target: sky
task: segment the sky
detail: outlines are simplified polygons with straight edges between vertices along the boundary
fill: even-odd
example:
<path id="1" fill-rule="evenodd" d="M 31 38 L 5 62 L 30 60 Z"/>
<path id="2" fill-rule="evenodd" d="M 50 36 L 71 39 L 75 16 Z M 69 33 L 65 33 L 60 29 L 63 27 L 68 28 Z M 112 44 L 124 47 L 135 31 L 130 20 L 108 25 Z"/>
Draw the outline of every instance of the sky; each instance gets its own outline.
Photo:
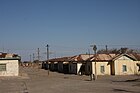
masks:
<path id="1" fill-rule="evenodd" d="M 139 38 L 140 34 L 140 0 L 0 0 L 0 51 L 4 52 L 17 53 L 21 56 L 23 60 L 29 60 L 29 55 L 35 54 L 35 58 L 37 55 L 37 48 L 40 48 L 40 52 L 41 60 L 45 60 L 46 52 L 46 45 L 49 44 L 50 56 L 53 57 L 57 57 L 75 55 L 82 53 L 87 53 L 88 51 L 92 52 L 90 45 L 96 44 L 98 49 L 103 48 L 106 44 L 110 48 L 118 46 L 121 47 L 128 47 L 132 46 L 138 48 L 140 47 L 140 42 Z"/>

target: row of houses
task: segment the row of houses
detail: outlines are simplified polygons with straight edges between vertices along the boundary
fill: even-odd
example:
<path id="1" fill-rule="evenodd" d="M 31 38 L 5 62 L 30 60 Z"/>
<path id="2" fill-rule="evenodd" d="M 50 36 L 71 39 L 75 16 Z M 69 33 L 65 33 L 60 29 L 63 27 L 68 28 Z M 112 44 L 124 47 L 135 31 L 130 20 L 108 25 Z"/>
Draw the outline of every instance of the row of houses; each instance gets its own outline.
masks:
<path id="1" fill-rule="evenodd" d="M 96 54 L 98 55 L 90 54 L 82 54 L 74 56 L 68 57 L 57 58 L 51 59 L 45 62 L 44 61 L 43 68 L 48 69 L 49 69 L 52 71 L 56 71 L 62 73 L 69 74 L 73 74 L 86 75 L 95 74 L 95 70 L 97 75 L 129 75 L 140 74 L 140 54 L 129 54 L 125 53 L 121 54 L 112 54 L 106 53 L 108 54 Z M 19 74 L 19 62 L 21 59 L 21 57 L 15 54 L 1 53 L 0 54 L 0 76 L 18 76 Z"/>
<path id="2" fill-rule="evenodd" d="M 140 74 L 140 54 L 130 54 L 125 53 L 121 54 L 95 54 L 97 55 L 91 54 L 82 54 L 70 57 L 66 57 L 50 59 L 50 60 L 44 62 L 43 67 L 43 68 L 48 69 L 48 67 L 51 71 L 55 71 L 67 74 L 71 74 L 88 75 L 97 73 L 95 74 L 100 75 L 129 75 Z M 49 63 L 49 67 L 48 65 L 48 61 Z M 96 73 L 95 71 L 96 69 Z"/>
<path id="3" fill-rule="evenodd" d="M 16 54 L 2 53 L 0 53 L 0 76 L 18 76 L 19 74 L 19 62 L 21 59 L 21 57 Z"/>

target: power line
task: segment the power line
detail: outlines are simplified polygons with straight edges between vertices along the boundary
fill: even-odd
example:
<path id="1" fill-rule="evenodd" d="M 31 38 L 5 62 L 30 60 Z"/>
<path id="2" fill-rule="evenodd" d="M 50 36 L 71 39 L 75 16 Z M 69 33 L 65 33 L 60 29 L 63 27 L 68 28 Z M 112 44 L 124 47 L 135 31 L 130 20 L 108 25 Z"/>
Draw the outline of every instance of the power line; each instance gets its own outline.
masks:
<path id="1" fill-rule="evenodd" d="M 135 45 L 129 44 L 130 45 L 125 45 L 117 44 L 119 45 L 115 44 L 108 44 L 104 45 L 100 44 L 102 45 L 98 44 L 95 46 L 101 47 L 105 47 L 107 45 L 109 47 L 140 47 L 140 45 Z M 33 51 L 34 49 L 34 51 L 37 49 L 33 48 L 7 48 L 1 47 L 0 50 L 5 51 L 5 50 L 14 51 Z M 81 50 L 86 49 L 88 48 L 82 47 L 76 47 L 62 46 L 56 45 L 52 45 L 53 48 L 57 48 L 68 49 L 69 48 L 71 50 Z M 45 50 L 44 48 L 40 48 L 40 49 Z M 87 45 L 87 47 L 88 47 L 88 46 Z"/>

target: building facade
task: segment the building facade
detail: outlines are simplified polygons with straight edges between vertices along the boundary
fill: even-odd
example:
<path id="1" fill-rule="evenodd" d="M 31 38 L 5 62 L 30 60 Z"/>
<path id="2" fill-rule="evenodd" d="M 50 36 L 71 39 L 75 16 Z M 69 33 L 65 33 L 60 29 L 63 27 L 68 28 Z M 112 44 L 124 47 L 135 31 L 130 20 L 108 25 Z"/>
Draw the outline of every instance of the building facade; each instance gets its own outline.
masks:
<path id="1" fill-rule="evenodd" d="M 100 75 L 131 75 L 140 74 L 140 55 L 138 54 L 128 54 L 124 53 L 122 54 L 100 54 L 94 55 L 82 54 L 75 56 L 69 57 L 65 57 L 52 59 L 48 60 L 50 61 L 50 69 L 54 69 L 58 70 L 58 72 L 70 74 L 87 75 L 95 74 Z M 54 65 L 55 62 L 55 67 Z"/>
<path id="2" fill-rule="evenodd" d="M 2 53 L 0 56 L 0 76 L 18 76 L 19 74 L 19 65 L 20 57 L 16 55 L 12 54 L 10 54 Z"/>
<path id="3" fill-rule="evenodd" d="M 87 68 L 86 73 L 87 73 L 89 74 L 90 70 L 92 74 L 103 75 L 131 75 L 140 74 L 140 66 L 136 64 L 140 64 L 140 60 L 139 62 L 135 57 L 128 54 L 121 54 L 117 55 L 111 54 L 98 54 L 97 57 L 96 61 L 94 58 L 96 57 L 94 57 L 89 61 L 91 62 L 87 62 L 87 66 L 86 64 Z"/>

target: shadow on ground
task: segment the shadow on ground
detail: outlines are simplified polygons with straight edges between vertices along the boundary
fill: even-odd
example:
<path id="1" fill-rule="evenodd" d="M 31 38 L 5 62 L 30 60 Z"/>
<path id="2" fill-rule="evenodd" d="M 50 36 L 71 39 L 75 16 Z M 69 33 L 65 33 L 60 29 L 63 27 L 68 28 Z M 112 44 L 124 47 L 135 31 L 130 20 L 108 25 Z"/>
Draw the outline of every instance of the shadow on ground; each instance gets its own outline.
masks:
<path id="1" fill-rule="evenodd" d="M 114 82 L 140 82 L 140 78 L 136 78 L 138 79 L 131 79 L 127 80 L 115 81 L 111 81 Z"/>
<path id="2" fill-rule="evenodd" d="M 122 89 L 113 89 L 114 92 L 124 92 L 133 93 L 137 93 L 139 92 L 130 91 Z"/>

